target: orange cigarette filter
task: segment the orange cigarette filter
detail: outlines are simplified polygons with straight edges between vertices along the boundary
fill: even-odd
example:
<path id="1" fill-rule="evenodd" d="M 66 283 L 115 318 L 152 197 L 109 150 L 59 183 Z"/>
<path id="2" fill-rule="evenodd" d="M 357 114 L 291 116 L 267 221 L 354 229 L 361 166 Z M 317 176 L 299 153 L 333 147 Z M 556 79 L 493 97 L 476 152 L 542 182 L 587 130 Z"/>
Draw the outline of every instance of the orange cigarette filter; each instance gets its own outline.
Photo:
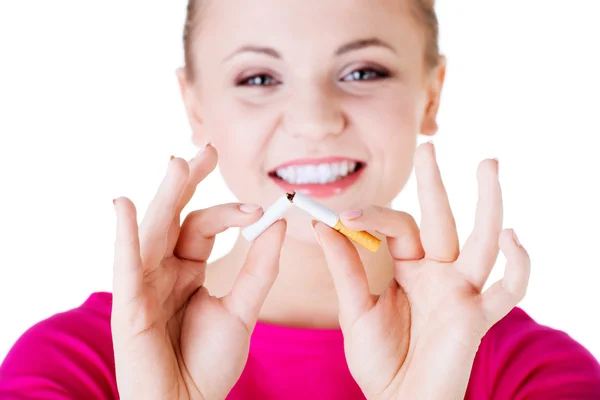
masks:
<path id="1" fill-rule="evenodd" d="M 381 243 L 381 240 L 366 231 L 355 231 L 350 229 L 342 224 L 339 219 L 334 228 L 336 230 L 351 240 L 366 248 L 372 252 L 376 252 L 379 248 Z"/>

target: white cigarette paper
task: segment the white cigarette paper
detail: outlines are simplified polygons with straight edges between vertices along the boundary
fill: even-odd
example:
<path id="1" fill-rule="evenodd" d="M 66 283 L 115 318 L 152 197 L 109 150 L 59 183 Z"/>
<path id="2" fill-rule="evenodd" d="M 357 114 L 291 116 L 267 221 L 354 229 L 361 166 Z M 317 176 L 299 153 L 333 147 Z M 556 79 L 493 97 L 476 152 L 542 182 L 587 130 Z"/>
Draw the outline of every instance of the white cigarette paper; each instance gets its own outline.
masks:
<path id="1" fill-rule="evenodd" d="M 281 219 L 287 210 L 292 207 L 292 203 L 288 198 L 287 194 L 285 194 L 269 207 L 267 209 L 259 220 L 253 224 L 242 229 L 242 234 L 250 243 L 254 240 L 270 227 L 274 223 Z"/>
<path id="2" fill-rule="evenodd" d="M 338 215 L 333 211 L 309 197 L 300 193 L 296 192 L 293 196 L 293 204 L 295 205 L 309 214 L 314 218 L 326 224 L 334 229 L 339 219 Z"/>
<path id="3" fill-rule="evenodd" d="M 338 215 L 333 211 L 314 200 L 300 193 L 294 193 L 289 195 L 294 205 L 305 211 L 314 218 L 336 230 L 351 240 L 373 252 L 376 252 L 380 246 L 381 240 L 365 231 L 354 231 L 343 225 Z"/>

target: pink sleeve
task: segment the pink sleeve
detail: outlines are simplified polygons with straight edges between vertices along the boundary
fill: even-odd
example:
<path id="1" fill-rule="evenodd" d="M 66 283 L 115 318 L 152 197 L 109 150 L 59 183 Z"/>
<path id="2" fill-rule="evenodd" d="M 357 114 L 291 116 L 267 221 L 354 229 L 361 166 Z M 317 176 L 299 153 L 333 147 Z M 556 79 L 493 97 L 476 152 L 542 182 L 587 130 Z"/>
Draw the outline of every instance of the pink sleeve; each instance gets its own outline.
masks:
<path id="1" fill-rule="evenodd" d="M 0 399 L 5 400 L 45 399 L 52 400 L 99 400 L 118 399 L 114 375 L 114 366 L 109 315 L 85 305 L 79 308 L 59 314 L 37 324 L 24 333 L 12 348 L 0 367 Z"/>
<path id="2" fill-rule="evenodd" d="M 472 386 L 468 391 L 472 398 L 546 400 L 571 399 L 600 399 L 600 365 L 588 351 L 565 333 L 538 324 L 520 309 L 515 309 L 504 319 L 494 326 L 483 340 L 475 362 L 472 377 Z"/>

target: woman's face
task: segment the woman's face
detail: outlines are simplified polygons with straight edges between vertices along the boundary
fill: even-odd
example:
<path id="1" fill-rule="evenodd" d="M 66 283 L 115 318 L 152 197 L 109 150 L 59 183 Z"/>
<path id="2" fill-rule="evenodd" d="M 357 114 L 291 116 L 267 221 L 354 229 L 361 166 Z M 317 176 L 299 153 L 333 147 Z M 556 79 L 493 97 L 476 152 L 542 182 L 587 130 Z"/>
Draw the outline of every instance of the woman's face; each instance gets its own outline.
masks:
<path id="1" fill-rule="evenodd" d="M 372 205 L 388 205 L 404 186 L 410 174 L 418 133 L 433 134 L 435 130 L 435 116 L 444 73 L 444 65 L 429 73 L 424 64 L 424 29 L 414 17 L 409 0 L 219 0 L 209 2 L 202 7 L 198 35 L 194 38 L 195 80 L 193 84 L 182 83 L 189 94 L 184 97 L 197 142 L 211 141 L 218 151 L 220 171 L 231 190 L 242 202 L 253 203 L 266 207 L 286 191 L 297 190 L 317 199 L 337 212 Z M 287 216 L 289 235 L 302 239 L 313 240 L 306 217 L 292 210 Z"/>

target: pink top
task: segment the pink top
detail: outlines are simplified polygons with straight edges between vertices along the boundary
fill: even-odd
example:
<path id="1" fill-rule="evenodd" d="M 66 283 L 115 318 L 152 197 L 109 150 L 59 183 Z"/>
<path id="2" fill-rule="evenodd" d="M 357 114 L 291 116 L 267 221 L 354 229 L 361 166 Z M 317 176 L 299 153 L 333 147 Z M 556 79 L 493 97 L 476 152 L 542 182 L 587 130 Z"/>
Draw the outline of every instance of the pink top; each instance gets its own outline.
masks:
<path id="1" fill-rule="evenodd" d="M 15 344 L 0 367 L 0 400 L 34 399 L 65 400 L 118 399 L 110 329 L 111 293 L 95 293 L 80 307 L 54 316 L 33 326 Z M 466 399 L 600 399 L 600 366 L 590 353 L 566 334 L 537 324 L 523 311 L 517 308 L 491 329 L 483 340 L 474 364 Z M 352 378 L 345 363 L 341 331 L 286 328 L 259 323 L 252 337 L 249 359 L 243 374 L 229 396 L 228 400 L 257 399 L 365 399 Z"/>

